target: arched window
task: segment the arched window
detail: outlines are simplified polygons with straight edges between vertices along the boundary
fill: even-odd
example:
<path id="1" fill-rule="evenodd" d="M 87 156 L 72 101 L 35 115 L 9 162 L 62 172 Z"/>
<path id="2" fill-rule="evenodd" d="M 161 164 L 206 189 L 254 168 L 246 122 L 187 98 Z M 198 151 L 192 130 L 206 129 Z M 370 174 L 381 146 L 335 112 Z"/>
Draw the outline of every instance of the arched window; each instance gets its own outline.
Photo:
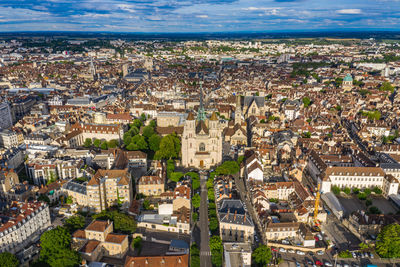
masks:
<path id="1" fill-rule="evenodd" d="M 199 151 L 202 152 L 206 151 L 205 150 L 205 144 L 204 143 L 200 143 L 199 147 Z"/>

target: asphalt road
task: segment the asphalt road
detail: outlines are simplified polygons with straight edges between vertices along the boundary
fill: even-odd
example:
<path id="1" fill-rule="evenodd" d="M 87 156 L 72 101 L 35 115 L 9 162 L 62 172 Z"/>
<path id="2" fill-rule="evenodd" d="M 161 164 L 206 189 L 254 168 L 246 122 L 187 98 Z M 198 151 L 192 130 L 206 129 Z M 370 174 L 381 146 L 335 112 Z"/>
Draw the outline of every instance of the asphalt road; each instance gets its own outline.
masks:
<path id="1" fill-rule="evenodd" d="M 200 174 L 201 191 L 200 196 L 201 196 L 201 200 L 199 212 L 200 234 L 201 239 L 200 244 L 200 267 L 212 267 L 211 258 L 211 254 L 209 244 L 209 239 L 208 214 L 208 210 L 207 189 L 206 184 L 207 176 L 203 174 Z"/>

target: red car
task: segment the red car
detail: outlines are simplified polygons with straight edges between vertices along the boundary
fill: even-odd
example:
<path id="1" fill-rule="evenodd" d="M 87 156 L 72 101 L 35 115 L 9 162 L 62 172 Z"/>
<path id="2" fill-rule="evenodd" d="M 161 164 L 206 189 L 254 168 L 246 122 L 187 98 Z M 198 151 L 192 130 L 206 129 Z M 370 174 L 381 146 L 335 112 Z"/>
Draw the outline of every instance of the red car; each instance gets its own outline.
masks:
<path id="1" fill-rule="evenodd" d="M 314 236 L 314 239 L 317 241 L 319 241 L 319 238 L 316 236 Z"/>
<path id="2" fill-rule="evenodd" d="M 315 262 L 316 265 L 321 266 L 323 265 L 321 261 L 317 260 Z"/>
<path id="3" fill-rule="evenodd" d="M 272 247 L 271 250 L 275 252 L 279 251 L 275 248 L 273 247 Z"/>

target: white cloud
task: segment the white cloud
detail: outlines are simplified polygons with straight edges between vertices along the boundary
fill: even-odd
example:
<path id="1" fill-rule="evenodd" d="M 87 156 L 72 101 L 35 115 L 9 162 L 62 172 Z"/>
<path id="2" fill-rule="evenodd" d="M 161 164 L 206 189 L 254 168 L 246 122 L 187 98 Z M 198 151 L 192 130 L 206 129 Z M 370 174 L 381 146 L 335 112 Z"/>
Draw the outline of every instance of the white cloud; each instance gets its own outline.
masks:
<path id="1" fill-rule="evenodd" d="M 255 11 L 259 10 L 263 11 L 274 10 L 282 9 L 278 7 L 249 7 L 247 8 L 242 8 L 242 10 Z"/>
<path id="2" fill-rule="evenodd" d="M 197 18 L 208 18 L 208 15 L 196 15 Z"/>
<path id="3" fill-rule="evenodd" d="M 341 10 L 337 10 L 336 13 L 341 14 L 360 14 L 362 13 L 361 9 L 339 9 Z"/>

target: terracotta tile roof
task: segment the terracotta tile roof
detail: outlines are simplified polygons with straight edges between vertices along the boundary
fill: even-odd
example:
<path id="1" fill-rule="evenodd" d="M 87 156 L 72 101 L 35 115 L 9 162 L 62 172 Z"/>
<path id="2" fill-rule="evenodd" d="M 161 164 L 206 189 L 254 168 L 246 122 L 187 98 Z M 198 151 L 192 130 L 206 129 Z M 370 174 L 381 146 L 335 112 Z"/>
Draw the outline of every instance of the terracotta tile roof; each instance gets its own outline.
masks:
<path id="1" fill-rule="evenodd" d="M 84 239 L 86 238 L 85 231 L 80 229 L 76 230 L 72 235 L 72 238 Z"/>
<path id="2" fill-rule="evenodd" d="M 124 184 L 122 185 L 129 184 L 129 174 L 128 169 L 118 170 L 107 170 L 99 169 L 91 179 L 89 180 L 88 185 L 99 185 L 99 180 L 102 178 L 107 176 L 109 178 L 121 178 L 121 180 L 119 182 L 119 184 Z"/>
<path id="3" fill-rule="evenodd" d="M 96 240 L 89 240 L 80 250 L 80 252 L 85 253 L 91 253 L 99 246 L 101 242 Z"/>
<path id="4" fill-rule="evenodd" d="M 158 184 L 162 184 L 164 183 L 163 179 L 157 176 L 141 176 L 139 180 L 139 185 L 143 185 Z"/>
<path id="5" fill-rule="evenodd" d="M 112 223 L 108 221 L 94 220 L 87 226 L 85 230 L 101 232 L 103 232 L 107 229 L 106 228 Z"/>
<path id="6" fill-rule="evenodd" d="M 159 256 L 137 257 L 132 257 L 128 256 L 126 259 L 124 267 L 188 267 L 189 265 L 189 259 L 188 254 L 184 254 L 186 255 L 175 255 Z"/>
<path id="7" fill-rule="evenodd" d="M 111 233 L 109 234 L 108 234 L 105 240 L 105 242 L 115 243 L 120 244 L 129 236 L 125 235 Z"/>
<path id="8" fill-rule="evenodd" d="M 110 113 L 106 115 L 108 121 L 109 120 L 120 120 L 131 121 L 132 119 L 132 118 L 129 113 L 110 114 Z"/>

